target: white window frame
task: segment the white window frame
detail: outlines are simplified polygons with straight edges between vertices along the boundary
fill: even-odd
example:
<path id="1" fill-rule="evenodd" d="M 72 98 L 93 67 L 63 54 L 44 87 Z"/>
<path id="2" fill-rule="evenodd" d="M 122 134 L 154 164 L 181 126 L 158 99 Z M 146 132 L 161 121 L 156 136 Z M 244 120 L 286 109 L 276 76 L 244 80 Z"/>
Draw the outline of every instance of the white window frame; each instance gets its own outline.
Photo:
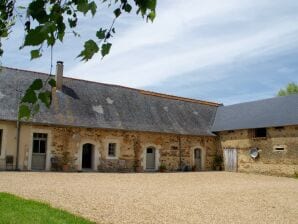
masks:
<path id="1" fill-rule="evenodd" d="M 287 151 L 287 146 L 285 145 L 274 145 L 273 148 L 274 153 L 275 152 L 279 152 L 283 153 Z M 284 148 L 284 150 L 277 150 L 277 148 Z"/>
<path id="2" fill-rule="evenodd" d="M 116 157 L 117 153 L 117 143 L 113 143 L 111 142 L 109 143 L 108 144 L 108 157 Z M 114 149 L 113 154 L 112 156 L 110 153 L 110 146 L 113 145 L 114 146 L 113 151 Z"/>
<path id="3" fill-rule="evenodd" d="M 105 151 L 106 159 L 119 159 L 120 155 L 120 151 L 122 140 L 122 138 L 108 138 L 104 140 L 104 147 Z M 109 144 L 112 143 L 116 144 L 115 155 L 116 156 L 109 156 Z"/>

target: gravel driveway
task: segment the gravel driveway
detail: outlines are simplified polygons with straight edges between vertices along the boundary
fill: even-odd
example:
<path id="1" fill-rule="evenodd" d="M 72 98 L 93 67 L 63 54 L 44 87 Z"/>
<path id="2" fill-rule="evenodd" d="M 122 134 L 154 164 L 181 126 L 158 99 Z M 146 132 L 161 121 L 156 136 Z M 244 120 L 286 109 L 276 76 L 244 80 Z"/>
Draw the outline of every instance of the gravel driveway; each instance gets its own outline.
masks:
<path id="1" fill-rule="evenodd" d="M 10 192 L 25 197 L 48 202 L 54 206 L 65 209 L 100 223 L 172 223 L 277 223 L 297 223 L 298 217 L 298 180 L 289 178 L 264 176 L 259 175 L 219 172 L 174 173 L 118 174 L 96 173 L 63 173 L 11 172 L 0 172 L 0 191 Z"/>

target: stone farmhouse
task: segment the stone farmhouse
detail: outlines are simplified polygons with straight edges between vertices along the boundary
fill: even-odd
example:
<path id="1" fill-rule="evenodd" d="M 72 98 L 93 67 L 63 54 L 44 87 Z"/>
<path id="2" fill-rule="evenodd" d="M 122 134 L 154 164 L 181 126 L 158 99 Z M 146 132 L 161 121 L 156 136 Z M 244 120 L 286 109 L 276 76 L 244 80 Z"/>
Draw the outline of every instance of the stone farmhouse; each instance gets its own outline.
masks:
<path id="1" fill-rule="evenodd" d="M 221 155 L 223 159 L 222 168 L 229 171 L 252 172 L 281 175 L 294 175 L 298 170 L 298 95 L 279 97 L 258 101 L 227 106 L 217 103 L 174 96 L 125 87 L 63 77 L 63 63 L 58 61 L 56 76 L 57 87 L 52 91 L 52 103 L 50 109 L 41 107 L 40 112 L 27 121 L 18 122 L 17 116 L 20 99 L 20 92 L 24 92 L 34 79 L 47 80 L 48 74 L 2 67 L 0 73 L 0 169 L 37 170 L 101 171 L 106 172 L 137 172 L 165 170 L 169 171 L 190 170 L 212 170 L 218 167 Z"/>

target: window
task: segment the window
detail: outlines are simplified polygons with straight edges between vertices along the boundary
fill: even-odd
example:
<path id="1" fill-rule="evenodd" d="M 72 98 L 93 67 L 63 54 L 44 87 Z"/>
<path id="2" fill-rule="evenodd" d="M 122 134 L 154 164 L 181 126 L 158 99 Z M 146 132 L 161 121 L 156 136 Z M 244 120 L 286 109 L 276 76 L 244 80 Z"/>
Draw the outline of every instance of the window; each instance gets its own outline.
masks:
<path id="1" fill-rule="evenodd" d="M 0 156 L 2 152 L 2 141 L 3 131 L 4 130 L 0 129 Z"/>
<path id="2" fill-rule="evenodd" d="M 254 130 L 254 137 L 257 138 L 263 138 L 267 137 L 267 129 L 265 128 L 258 128 Z"/>
<path id="3" fill-rule="evenodd" d="M 39 153 L 43 154 L 46 153 L 47 138 L 47 134 L 39 133 L 34 133 L 33 136 L 33 153 Z"/>
<path id="4" fill-rule="evenodd" d="M 108 146 L 108 156 L 111 157 L 116 157 L 116 145 L 117 147 L 116 143 L 109 143 Z"/>
<path id="5" fill-rule="evenodd" d="M 178 147 L 176 146 L 171 146 L 171 150 L 173 151 L 177 151 L 178 149 Z"/>
<path id="6" fill-rule="evenodd" d="M 274 151 L 285 151 L 286 149 L 286 145 L 275 145 L 274 147 Z"/>

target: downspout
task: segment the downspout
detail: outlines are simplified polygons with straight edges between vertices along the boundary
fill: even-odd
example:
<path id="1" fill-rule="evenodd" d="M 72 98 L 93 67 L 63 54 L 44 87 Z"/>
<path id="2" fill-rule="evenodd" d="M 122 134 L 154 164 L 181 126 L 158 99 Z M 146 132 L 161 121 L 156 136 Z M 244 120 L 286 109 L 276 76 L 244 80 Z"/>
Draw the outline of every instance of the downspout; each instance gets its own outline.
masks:
<path id="1" fill-rule="evenodd" d="M 19 170 L 19 166 L 18 162 L 19 160 L 19 156 L 20 140 L 20 132 L 21 126 L 19 116 L 19 109 L 20 105 L 21 91 L 19 90 L 16 91 L 19 93 L 17 107 L 18 107 L 17 110 L 17 120 L 16 127 L 17 125 L 16 139 L 17 143 L 16 141 L 16 169 L 17 171 Z"/>
<path id="2" fill-rule="evenodd" d="M 181 139 L 181 135 L 178 136 L 179 146 L 179 161 L 180 171 L 182 171 L 182 154 Z"/>
<path id="3" fill-rule="evenodd" d="M 21 129 L 19 118 L 17 120 L 17 131 L 16 138 L 17 142 L 16 149 L 16 169 L 18 172 L 19 168 L 18 164 L 19 156 L 20 140 L 20 127 Z"/>

